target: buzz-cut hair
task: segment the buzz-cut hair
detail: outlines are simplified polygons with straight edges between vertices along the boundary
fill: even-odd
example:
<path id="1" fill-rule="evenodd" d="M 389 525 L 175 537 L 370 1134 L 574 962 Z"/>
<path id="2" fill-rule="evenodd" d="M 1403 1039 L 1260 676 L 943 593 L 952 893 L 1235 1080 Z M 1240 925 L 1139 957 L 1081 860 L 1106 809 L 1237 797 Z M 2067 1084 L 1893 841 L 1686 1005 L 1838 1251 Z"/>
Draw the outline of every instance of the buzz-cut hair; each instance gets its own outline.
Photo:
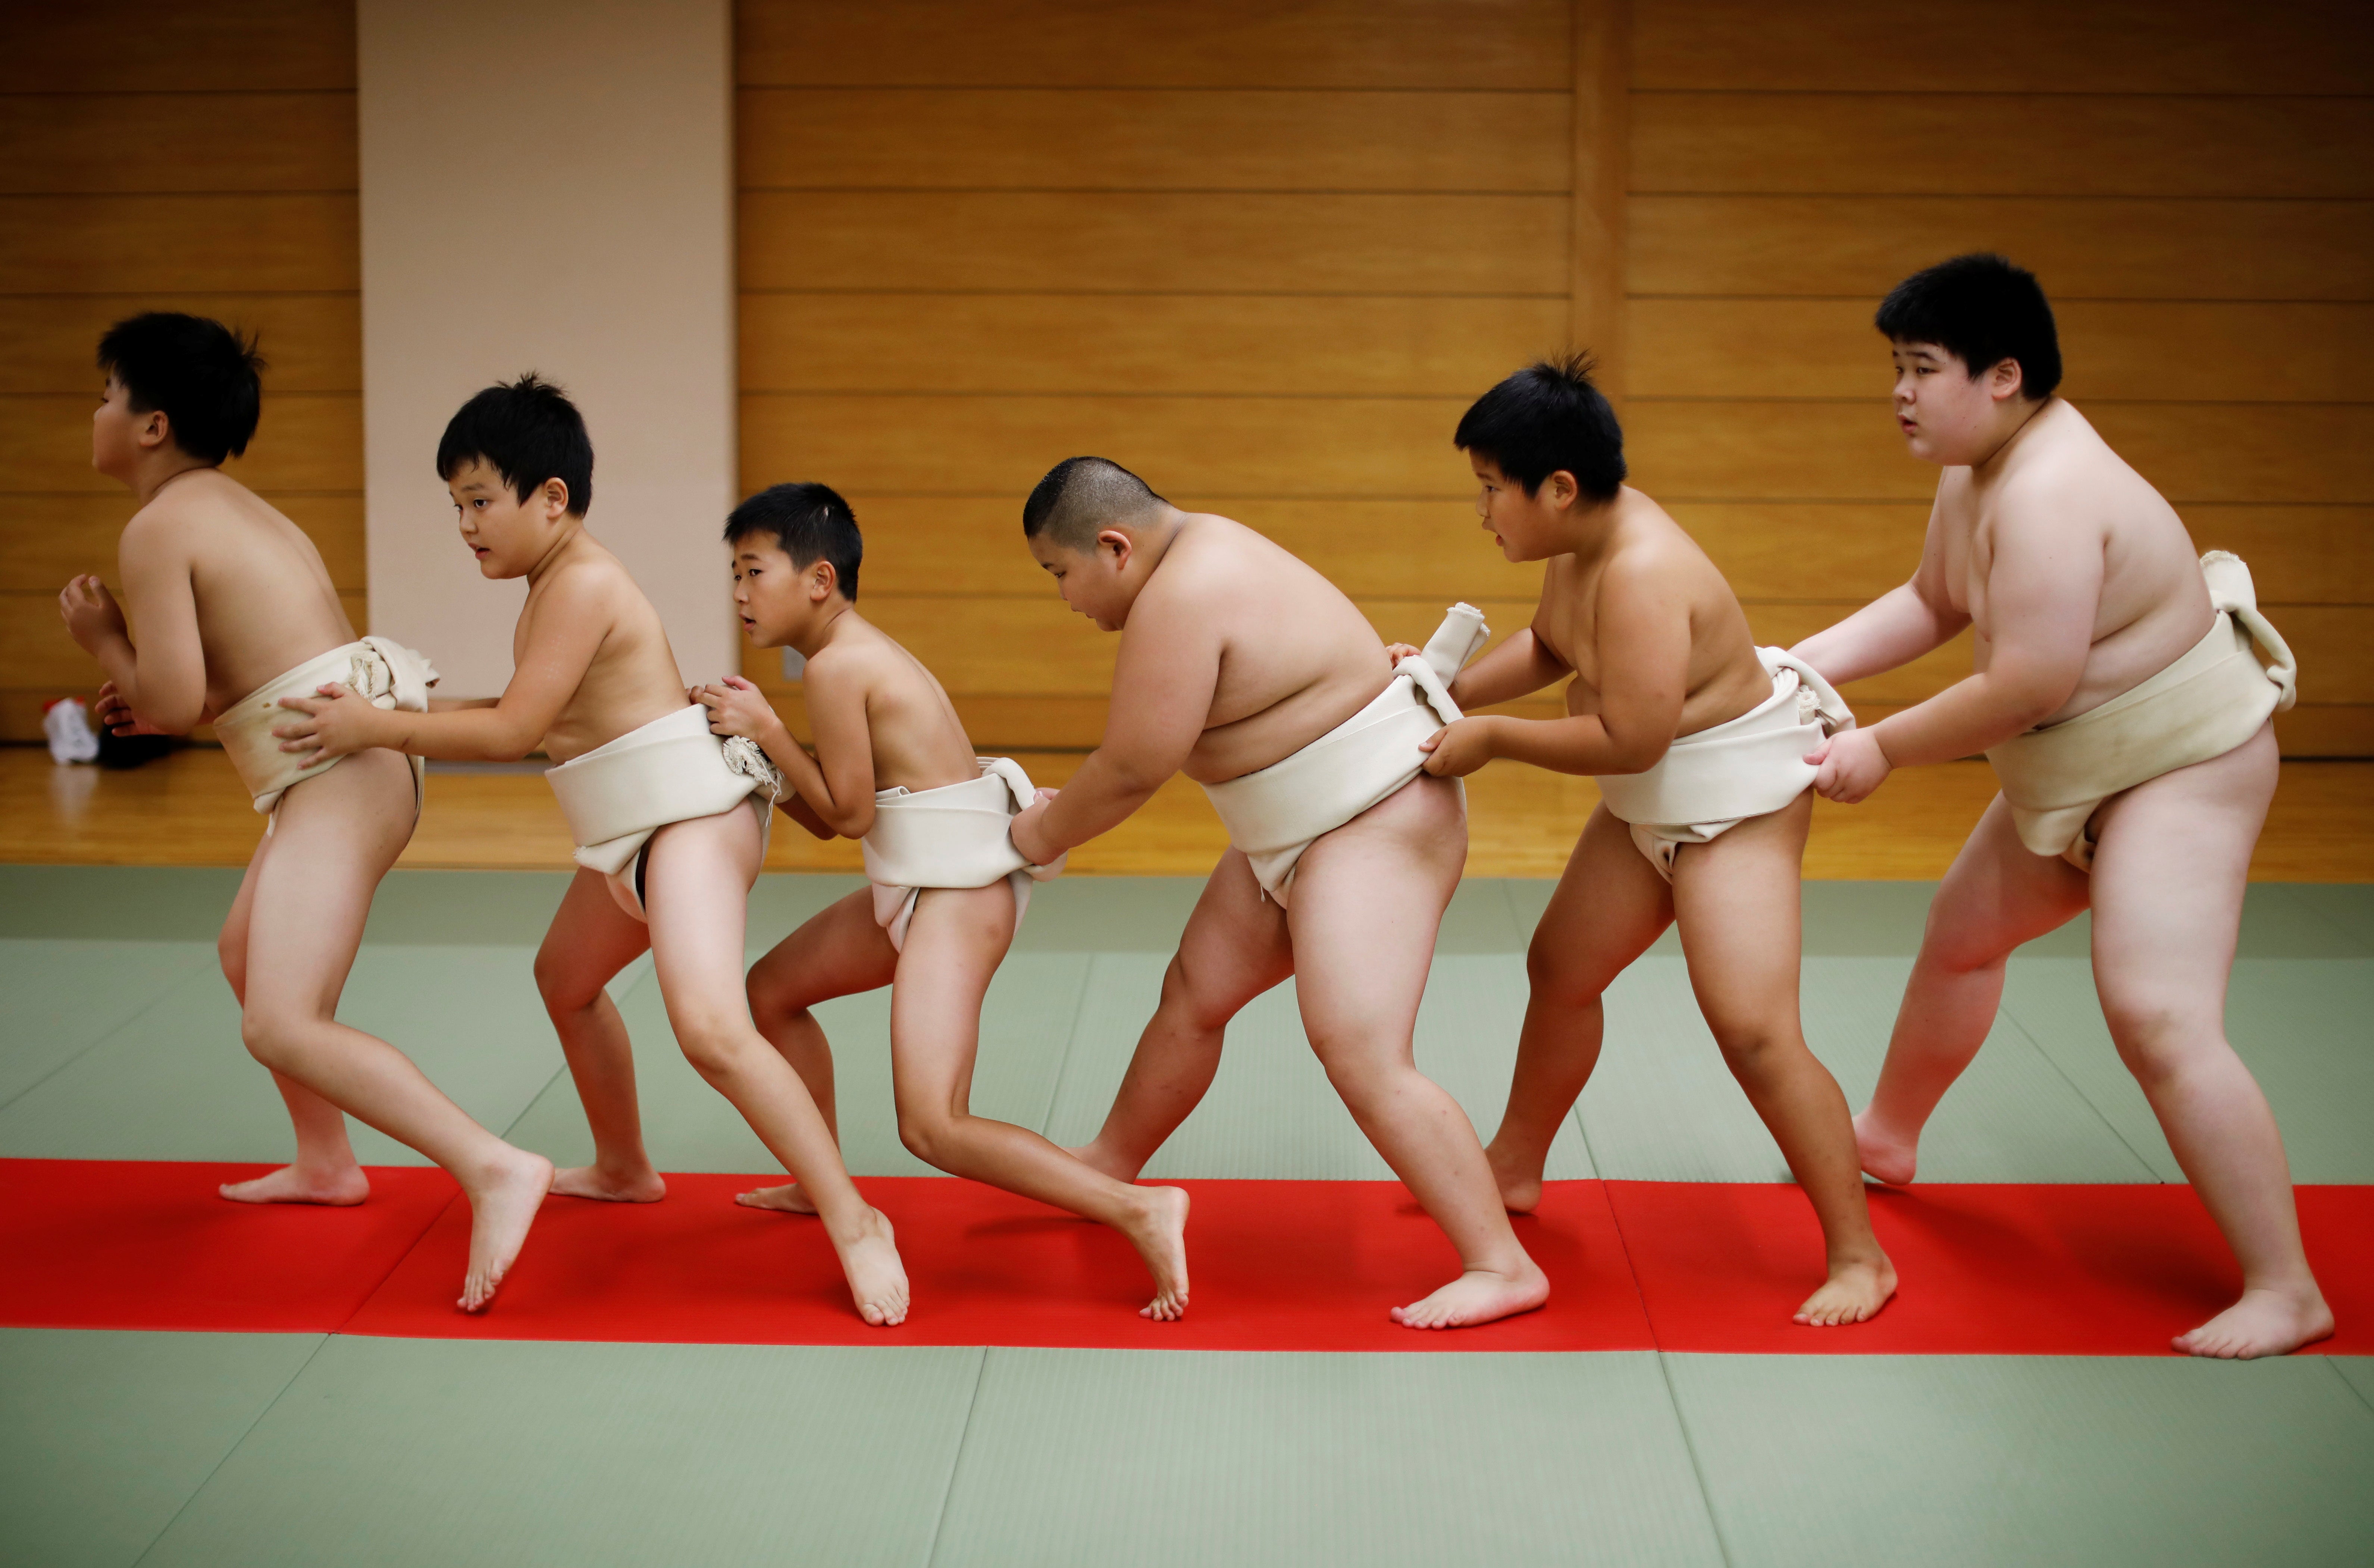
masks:
<path id="1" fill-rule="evenodd" d="M 1068 458 L 1055 465 L 1034 487 L 1022 509 L 1026 539 L 1049 538 L 1057 544 L 1078 553 L 1089 552 L 1099 531 L 1113 524 L 1135 521 L 1168 503 L 1134 473 L 1105 458 L 1084 455 Z"/>
<path id="2" fill-rule="evenodd" d="M 1876 329 L 1897 344 L 1933 344 L 1959 360 L 1973 379 L 2008 359 L 2019 366 L 2023 398 L 2039 403 L 2052 395 L 2062 380 L 2063 369 L 2053 313 L 2036 276 L 1998 253 L 1974 252 L 1952 258 L 1911 275 L 1888 293 L 1875 316 Z"/>
<path id="3" fill-rule="evenodd" d="M 439 443 L 435 462 L 440 478 L 449 483 L 473 460 L 493 467 L 523 506 L 547 481 L 558 478 L 567 489 L 567 514 L 582 519 L 592 502 L 594 455 L 583 417 L 560 387 L 530 370 L 511 381 L 489 386 L 469 399 L 451 419 Z"/>
<path id="4" fill-rule="evenodd" d="M 265 365 L 252 336 L 244 336 L 217 321 L 179 312 L 144 312 L 118 322 L 102 335 L 97 348 L 97 367 L 123 386 L 135 414 L 165 413 L 170 439 L 184 453 L 210 465 L 244 453 L 260 420 L 261 373 Z"/>
<path id="5" fill-rule="evenodd" d="M 798 569 L 803 571 L 820 560 L 832 566 L 839 592 L 850 603 L 856 602 L 864 544 L 852 507 L 838 492 L 818 482 L 776 484 L 746 498 L 732 511 L 725 522 L 723 537 L 730 544 L 762 536 L 780 547 Z"/>
<path id="6" fill-rule="evenodd" d="M 1452 438 L 1455 447 L 1491 462 L 1531 497 L 1554 472 L 1568 472 L 1583 497 L 1601 503 L 1616 498 L 1628 474 L 1621 427 L 1610 404 L 1590 378 L 1595 364 L 1587 353 L 1575 352 L 1559 358 L 1540 361 L 1508 377 L 1478 399 L 1462 417 Z"/>

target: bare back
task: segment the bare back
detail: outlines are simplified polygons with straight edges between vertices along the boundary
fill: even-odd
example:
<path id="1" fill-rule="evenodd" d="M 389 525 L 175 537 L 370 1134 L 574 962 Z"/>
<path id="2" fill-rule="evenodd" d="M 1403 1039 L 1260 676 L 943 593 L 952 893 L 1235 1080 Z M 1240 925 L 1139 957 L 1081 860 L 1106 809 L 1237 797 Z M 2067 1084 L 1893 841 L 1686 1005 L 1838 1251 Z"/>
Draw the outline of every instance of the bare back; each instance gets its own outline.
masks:
<path id="1" fill-rule="evenodd" d="M 1628 486 L 1620 490 L 1603 548 L 1587 558 L 1569 553 L 1550 557 L 1533 632 L 1576 675 L 1567 688 L 1566 704 L 1569 716 L 1604 715 L 1604 695 L 1610 660 L 1600 643 L 1608 591 L 1655 598 L 1673 622 L 1686 625 L 1687 650 L 1676 736 L 1691 734 L 1745 714 L 1772 695 L 1771 678 L 1759 662 L 1746 616 L 1726 579 L 1689 535 L 1647 496 Z"/>
<path id="2" fill-rule="evenodd" d="M 836 621 L 829 642 L 807 664 L 811 718 L 816 724 L 820 766 L 831 767 L 825 747 L 838 733 L 838 726 L 829 727 L 821 708 L 840 697 L 854 696 L 861 700 L 876 788 L 918 791 L 971 780 L 980 775 L 974 748 L 948 696 L 930 670 L 889 636 L 852 611 Z"/>
<path id="3" fill-rule="evenodd" d="M 1217 642 L 1217 670 L 1205 727 L 1182 770 L 1198 782 L 1216 783 L 1270 766 L 1333 730 L 1379 695 L 1393 679 L 1377 631 L 1342 591 L 1290 553 L 1248 527 L 1214 514 L 1187 515 L 1141 593 L 1123 634 L 1123 660 L 1132 659 L 1131 639 L 1160 635 L 1160 627 L 1192 622 L 1204 631 L 1197 643 Z M 1128 694 L 1117 685 L 1115 701 L 1127 701 Z M 1143 652 L 1159 660 L 1159 648 Z"/>
<path id="4" fill-rule="evenodd" d="M 146 626 L 173 613 L 170 596 L 173 579 L 186 579 L 205 663 L 206 714 L 218 714 L 278 675 L 325 651 L 354 640 L 356 636 L 316 545 L 297 525 L 241 485 L 215 469 L 193 469 L 167 482 L 126 525 L 120 543 L 120 559 L 134 643 L 140 646 Z"/>
<path id="5" fill-rule="evenodd" d="M 555 656 L 589 628 L 546 625 L 547 620 L 587 618 L 598 621 L 598 641 L 578 681 L 545 732 L 544 750 L 556 763 L 567 761 L 688 705 L 689 700 L 659 615 L 617 557 L 590 535 L 581 532 L 570 546 L 570 556 L 532 584 L 514 635 L 515 685 L 548 648 Z"/>
<path id="6" fill-rule="evenodd" d="M 2192 541 L 2173 508 L 2110 448 L 2072 405 L 2056 397 L 2032 416 L 1984 471 L 1948 467 L 1940 480 L 1921 571 L 1974 626 L 1976 669 L 1991 667 L 1997 632 L 2027 604 L 2010 605 L 2001 596 L 2027 592 L 2028 584 L 2099 586 L 2092 597 L 2090 643 L 2075 691 L 2044 723 L 2072 718 L 2133 687 L 2174 661 L 2206 634 L 2214 617 Z"/>

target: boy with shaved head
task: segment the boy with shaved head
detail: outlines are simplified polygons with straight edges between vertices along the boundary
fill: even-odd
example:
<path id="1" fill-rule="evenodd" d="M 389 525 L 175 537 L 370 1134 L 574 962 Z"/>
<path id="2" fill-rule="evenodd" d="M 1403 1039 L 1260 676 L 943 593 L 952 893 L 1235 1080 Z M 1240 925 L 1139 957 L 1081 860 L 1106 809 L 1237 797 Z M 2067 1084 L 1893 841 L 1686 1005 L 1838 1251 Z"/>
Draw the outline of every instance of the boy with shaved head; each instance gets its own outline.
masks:
<path id="1" fill-rule="evenodd" d="M 1479 1141 L 1460 1106 L 1416 1069 L 1411 1037 L 1440 917 L 1459 879 L 1465 854 L 1464 800 L 1455 781 L 1423 777 L 1421 743 L 1459 716 L 1444 690 L 1481 632 L 1473 612 L 1453 618 L 1427 656 L 1391 661 L 1363 614 L 1319 573 L 1258 533 L 1221 516 L 1181 512 L 1118 463 L 1085 456 L 1063 462 L 1036 486 L 1023 510 L 1028 545 L 1072 608 L 1121 636 L 1107 734 L 1061 794 L 1017 813 L 1009 831 L 1023 858 L 1040 865 L 1118 825 L 1180 770 L 1206 788 L 1232 838 L 1196 907 L 1111 1112 L 1082 1159 L 1129 1181 L 1199 1102 L 1216 1070 L 1225 1025 L 1248 1001 L 1292 974 L 1309 1041 L 1357 1124 L 1457 1248 L 1463 1273 L 1418 1302 L 1393 1309 L 1393 1321 L 1419 1329 L 1469 1326 L 1541 1306 L 1549 1283 L 1515 1237 Z"/>
<path id="2" fill-rule="evenodd" d="M 1863 800 L 1895 769 L 1986 753 L 2002 786 L 1939 888 L 1874 1099 L 1856 1122 L 1863 1168 L 1886 1183 L 1911 1181 L 1923 1123 L 1983 1042 L 1997 1011 L 2009 952 L 2091 907 L 2094 976 L 2112 1039 L 2155 1109 L 2173 1153 L 2241 1263 L 2244 1291 L 2235 1305 L 2172 1341 L 2189 1353 L 2231 1358 L 2282 1353 L 2330 1333 L 2334 1322 L 2304 1257 L 2284 1147 L 2264 1096 L 2225 1037 L 2222 1014 L 2251 851 L 2278 778 L 2271 714 L 2291 704 L 2296 669 L 2287 647 L 2257 610 L 2248 568 L 2225 551 L 2198 556 L 2178 514 L 2055 391 L 2062 370 L 2052 313 L 2034 276 L 1995 255 L 1954 258 L 1906 279 L 1882 303 L 1875 323 L 1894 346 L 1896 415 L 1912 454 L 1943 467 L 1922 558 L 1910 580 L 1794 650 L 1839 684 L 1898 667 L 1972 626 L 1976 673 L 1929 701 L 1825 743 L 1817 789 L 1841 802 Z"/>

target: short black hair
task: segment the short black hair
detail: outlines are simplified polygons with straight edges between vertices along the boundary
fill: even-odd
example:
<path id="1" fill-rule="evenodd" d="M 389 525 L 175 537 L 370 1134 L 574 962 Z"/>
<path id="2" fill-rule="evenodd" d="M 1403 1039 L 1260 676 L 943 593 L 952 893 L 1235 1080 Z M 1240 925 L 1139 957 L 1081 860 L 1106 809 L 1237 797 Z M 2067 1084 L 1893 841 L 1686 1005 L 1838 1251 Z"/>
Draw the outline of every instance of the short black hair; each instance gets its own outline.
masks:
<path id="1" fill-rule="evenodd" d="M 1590 378 L 1595 364 L 1588 354 L 1577 352 L 1557 359 L 1540 361 L 1510 376 L 1478 399 L 1462 417 L 1452 438 L 1455 447 L 1488 460 L 1532 497 L 1554 472 L 1569 472 L 1583 497 L 1601 502 L 1615 499 L 1628 474 L 1621 427 L 1610 404 Z"/>
<path id="2" fill-rule="evenodd" d="M 212 465 L 244 452 L 260 420 L 262 358 L 255 341 L 214 320 L 176 312 L 146 312 L 119 321 L 101 336 L 97 350 L 97 367 L 123 385 L 135 413 L 164 412 L 170 439 L 186 454 Z"/>
<path id="3" fill-rule="evenodd" d="M 466 463 L 481 460 L 495 469 L 523 505 L 548 480 L 559 479 L 567 489 L 567 513 L 582 519 L 589 510 L 593 496 L 594 454 L 582 415 L 559 387 L 530 370 L 511 382 L 495 384 L 476 394 L 452 417 L 440 441 L 436 458 L 438 476 L 449 482 Z"/>
<path id="4" fill-rule="evenodd" d="M 822 483 L 780 483 L 747 497 L 729 514 L 723 536 L 730 544 L 761 533 L 770 537 L 802 570 L 821 559 L 833 567 L 840 592 L 851 603 L 856 602 L 864 543 L 851 505 L 837 492 Z"/>
<path id="5" fill-rule="evenodd" d="M 2054 321 L 2048 300 L 2034 275 L 1997 253 L 1975 252 L 1952 258 L 1911 275 L 1888 293 L 1875 316 L 1876 329 L 1896 343 L 1937 345 L 1961 361 L 1972 378 L 2009 358 L 2022 370 L 2022 396 L 2038 403 L 2051 396 L 2061 382 L 2063 369 Z"/>
<path id="6" fill-rule="evenodd" d="M 1097 533 L 1111 523 L 1130 521 L 1168 502 L 1134 474 L 1111 460 L 1087 455 L 1068 458 L 1055 465 L 1034 487 L 1024 505 L 1023 518 L 1026 539 L 1050 534 L 1057 544 L 1080 553 L 1091 548 Z"/>

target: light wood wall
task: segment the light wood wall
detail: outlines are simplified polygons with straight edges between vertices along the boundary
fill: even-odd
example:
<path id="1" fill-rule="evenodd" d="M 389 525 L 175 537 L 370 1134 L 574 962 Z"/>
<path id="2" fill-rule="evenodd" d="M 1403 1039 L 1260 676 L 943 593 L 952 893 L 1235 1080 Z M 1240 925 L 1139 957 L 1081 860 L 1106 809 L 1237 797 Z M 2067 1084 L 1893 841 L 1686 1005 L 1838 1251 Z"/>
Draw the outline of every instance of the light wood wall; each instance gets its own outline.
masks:
<path id="1" fill-rule="evenodd" d="M 1460 413 L 1481 388 L 1574 335 L 1577 313 L 1613 317 L 1611 217 L 1576 246 L 1577 133 L 1620 111 L 1620 94 L 1576 88 L 1601 40 L 1567 0 L 1317 0 L 1285 7 L 1256 0 L 1141 6 L 1048 0 L 990 7 L 951 0 L 746 0 L 738 13 L 742 471 L 746 490 L 789 478 L 825 480 L 851 497 L 867 538 L 862 606 L 933 666 L 984 747 L 1090 745 L 1101 732 L 1114 641 L 1067 612 L 1022 544 L 1020 504 L 1047 467 L 1082 451 L 1121 461 L 1181 506 L 1223 511 L 1273 534 L 1345 587 L 1390 637 L 1422 641 L 1451 601 L 1477 602 L 1504 630 L 1528 617 L 1538 574 L 1504 564 L 1475 527 L 1466 463 L 1449 440 Z M 782 694 L 770 652 L 746 667 Z M 1582 199 L 1621 195 L 1612 177 Z"/>
<path id="2" fill-rule="evenodd" d="M 203 0 L 160 7 L 107 0 L 7 6 L 0 24 L 0 741 L 38 738 L 42 699 L 92 691 L 98 675 L 59 623 L 54 597 L 69 575 L 92 570 L 115 582 L 115 537 L 133 509 L 129 494 L 88 468 L 88 420 L 100 380 L 91 359 L 99 334 L 115 319 L 147 309 L 208 314 L 258 332 L 270 362 L 260 431 L 234 472 L 301 525 L 316 542 L 358 628 L 364 591 L 353 21 L 349 0 Z"/>
<path id="3" fill-rule="evenodd" d="M 1087 0 L 901 0 L 860 8 L 806 0 L 746 0 L 739 32 L 743 482 L 823 478 L 852 495 L 867 534 L 866 607 L 941 673 L 984 745 L 1088 744 L 1099 731 L 1112 643 L 1062 610 L 1019 544 L 1020 498 L 1052 461 L 1081 451 L 1117 458 L 1182 504 L 1224 510 L 1272 533 L 1346 588 L 1390 637 L 1421 637 L 1450 598 L 1484 603 L 1501 629 L 1522 622 L 1534 574 L 1501 564 L 1473 530 L 1463 463 L 1446 439 L 1465 402 L 1527 357 L 1571 342 L 1599 351 L 1626 415 L 1637 479 L 1695 531 L 1731 576 L 1765 639 L 1791 641 L 1901 579 L 1912 564 L 1935 472 L 1903 453 L 1886 412 L 1886 362 L 1869 314 L 1901 275 L 1962 249 L 1999 248 L 2036 269 L 2058 302 L 2074 401 L 2181 508 L 2202 545 L 2240 550 L 2304 664 L 2302 706 L 2281 728 L 2296 755 L 2374 753 L 2374 486 L 2364 460 L 2374 421 L 2356 364 L 2374 344 L 2374 127 L 2362 6 L 1950 0 L 1908 11 L 1873 0 L 1503 0 L 1115 6 Z M 1850 694 L 1873 717 L 1933 693 L 1969 667 L 1958 645 Z M 767 654 L 746 666 L 786 697 Z"/>
<path id="4" fill-rule="evenodd" d="M 1964 250 L 1997 249 L 2036 271 L 2056 305 L 2069 398 L 2181 512 L 2200 546 L 2234 548 L 2251 563 L 2262 602 L 2300 658 L 2300 706 L 2276 724 L 2291 755 L 2374 755 L 2374 385 L 2358 369 L 2374 351 L 2374 10 L 2361 5 L 2165 0 L 2150 5 L 2028 0 L 1835 0 L 1780 7 L 1760 0 L 1639 0 L 1633 33 L 1627 287 L 1628 421 L 1637 480 L 1690 526 L 1729 574 L 1764 638 L 1792 639 L 1903 579 L 1914 562 L 1936 471 L 1905 454 L 1887 414 L 1886 346 L 1869 324 L 1880 295 L 1910 271 Z M 1849 690 L 1866 718 L 1927 696 L 1969 666 L 1961 644 Z"/>

